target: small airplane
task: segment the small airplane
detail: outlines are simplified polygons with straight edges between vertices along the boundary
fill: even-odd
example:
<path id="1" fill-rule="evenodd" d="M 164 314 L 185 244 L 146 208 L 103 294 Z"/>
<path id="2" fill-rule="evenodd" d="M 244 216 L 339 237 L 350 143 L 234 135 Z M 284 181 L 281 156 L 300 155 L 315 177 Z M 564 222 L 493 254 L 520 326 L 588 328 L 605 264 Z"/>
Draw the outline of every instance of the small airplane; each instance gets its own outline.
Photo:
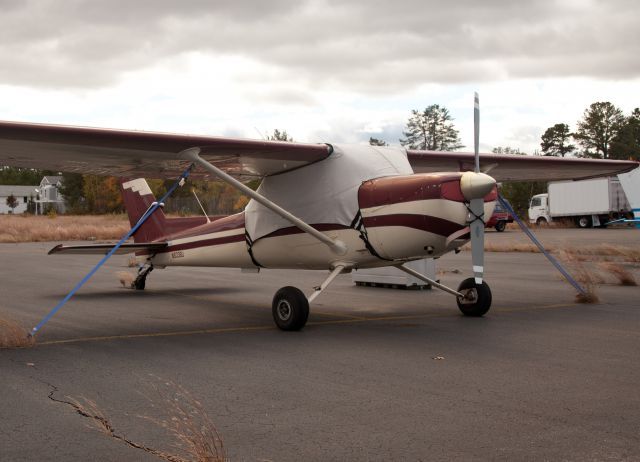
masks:
<path id="1" fill-rule="evenodd" d="M 489 310 L 492 300 L 490 288 L 484 280 L 484 221 L 492 214 L 498 195 L 497 182 L 578 179 L 618 174 L 639 167 L 637 162 L 625 161 L 487 154 L 479 155 L 479 108 L 476 94 L 474 113 L 475 129 L 475 153 L 442 152 L 364 145 L 318 144 L 251 140 L 0 121 L 0 165 L 16 166 L 121 177 L 124 201 L 132 228 L 157 201 L 143 177 L 174 178 L 187 169 L 194 178 L 216 178 L 229 183 L 251 198 L 244 212 L 211 221 L 205 217 L 167 218 L 160 208 L 135 231 L 133 243 L 124 243 L 118 253 L 134 252 L 142 264 L 132 287 L 142 290 L 152 269 L 173 266 L 225 267 L 257 272 L 262 268 L 329 270 L 329 275 L 308 297 L 298 288 L 287 286 L 277 291 L 272 302 L 272 316 L 281 330 L 300 330 L 308 319 L 309 306 L 339 274 L 364 268 L 393 266 L 455 296 L 459 308 L 465 316 L 482 316 Z M 456 291 L 404 266 L 406 262 L 424 258 L 436 258 L 457 249 L 471 239 L 473 276 L 462 281 Z M 106 244 L 56 246 L 49 253 L 105 254 L 114 246 Z M 261 178 L 257 192 L 250 189 L 242 181 Z"/>

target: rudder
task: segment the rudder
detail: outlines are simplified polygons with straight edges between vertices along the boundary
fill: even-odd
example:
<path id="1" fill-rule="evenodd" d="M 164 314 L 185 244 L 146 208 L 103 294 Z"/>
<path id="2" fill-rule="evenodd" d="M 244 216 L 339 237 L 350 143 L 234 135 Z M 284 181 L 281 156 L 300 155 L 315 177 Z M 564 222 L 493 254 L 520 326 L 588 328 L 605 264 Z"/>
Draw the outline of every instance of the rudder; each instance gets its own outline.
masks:
<path id="1" fill-rule="evenodd" d="M 131 227 L 135 225 L 156 199 L 144 177 L 131 180 L 123 179 L 121 182 L 121 189 L 123 200 L 129 219 Z M 151 242 L 163 238 L 166 232 L 166 217 L 162 209 L 158 208 L 134 234 L 134 242 Z"/>

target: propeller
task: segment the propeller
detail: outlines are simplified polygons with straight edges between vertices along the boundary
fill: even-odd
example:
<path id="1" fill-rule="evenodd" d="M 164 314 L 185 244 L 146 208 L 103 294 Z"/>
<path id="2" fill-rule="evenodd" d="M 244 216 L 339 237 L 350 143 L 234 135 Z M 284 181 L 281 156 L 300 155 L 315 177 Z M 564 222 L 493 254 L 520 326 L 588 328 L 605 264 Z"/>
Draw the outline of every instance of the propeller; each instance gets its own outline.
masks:
<path id="1" fill-rule="evenodd" d="M 484 197 L 491 192 L 496 183 L 495 179 L 484 173 L 480 172 L 479 157 L 479 99 L 477 91 L 474 95 L 474 143 L 475 165 L 474 172 L 464 172 L 460 181 L 461 190 L 465 199 L 469 201 L 470 228 L 472 255 L 472 261 L 475 284 L 482 285 L 484 269 L 484 230 L 485 226 L 484 207 Z"/>

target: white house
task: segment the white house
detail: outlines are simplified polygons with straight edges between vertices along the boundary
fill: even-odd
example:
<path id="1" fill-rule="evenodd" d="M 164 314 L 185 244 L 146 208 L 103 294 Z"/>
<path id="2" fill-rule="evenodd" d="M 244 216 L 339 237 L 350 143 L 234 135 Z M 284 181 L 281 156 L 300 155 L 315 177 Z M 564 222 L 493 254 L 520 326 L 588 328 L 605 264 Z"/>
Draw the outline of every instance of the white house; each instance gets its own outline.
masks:
<path id="1" fill-rule="evenodd" d="M 61 187 L 63 176 L 44 176 L 37 190 L 38 196 L 36 202 L 37 206 L 36 213 L 41 213 L 45 212 L 52 207 L 59 213 L 65 213 L 65 206 L 64 197 L 60 194 L 58 190 Z"/>
<path id="2" fill-rule="evenodd" d="M 37 192 L 38 186 L 28 186 L 2 185 L 0 188 L 0 214 L 6 214 L 10 213 L 19 214 L 26 212 L 29 201 L 31 200 L 35 201 L 38 193 Z M 7 198 L 13 195 L 17 201 L 17 206 L 13 209 L 7 205 Z"/>

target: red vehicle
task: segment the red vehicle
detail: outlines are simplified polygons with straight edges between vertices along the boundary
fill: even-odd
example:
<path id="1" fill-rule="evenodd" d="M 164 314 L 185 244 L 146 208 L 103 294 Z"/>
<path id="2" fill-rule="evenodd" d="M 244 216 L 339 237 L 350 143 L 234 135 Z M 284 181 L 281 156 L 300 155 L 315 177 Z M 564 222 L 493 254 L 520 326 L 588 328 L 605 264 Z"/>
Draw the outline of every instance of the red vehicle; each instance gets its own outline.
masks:
<path id="1" fill-rule="evenodd" d="M 495 208 L 493 213 L 491 217 L 484 227 L 495 227 L 496 231 L 501 232 L 505 230 L 507 223 L 512 223 L 514 220 L 513 216 L 506 210 L 503 208 L 499 202 L 496 202 Z"/>

